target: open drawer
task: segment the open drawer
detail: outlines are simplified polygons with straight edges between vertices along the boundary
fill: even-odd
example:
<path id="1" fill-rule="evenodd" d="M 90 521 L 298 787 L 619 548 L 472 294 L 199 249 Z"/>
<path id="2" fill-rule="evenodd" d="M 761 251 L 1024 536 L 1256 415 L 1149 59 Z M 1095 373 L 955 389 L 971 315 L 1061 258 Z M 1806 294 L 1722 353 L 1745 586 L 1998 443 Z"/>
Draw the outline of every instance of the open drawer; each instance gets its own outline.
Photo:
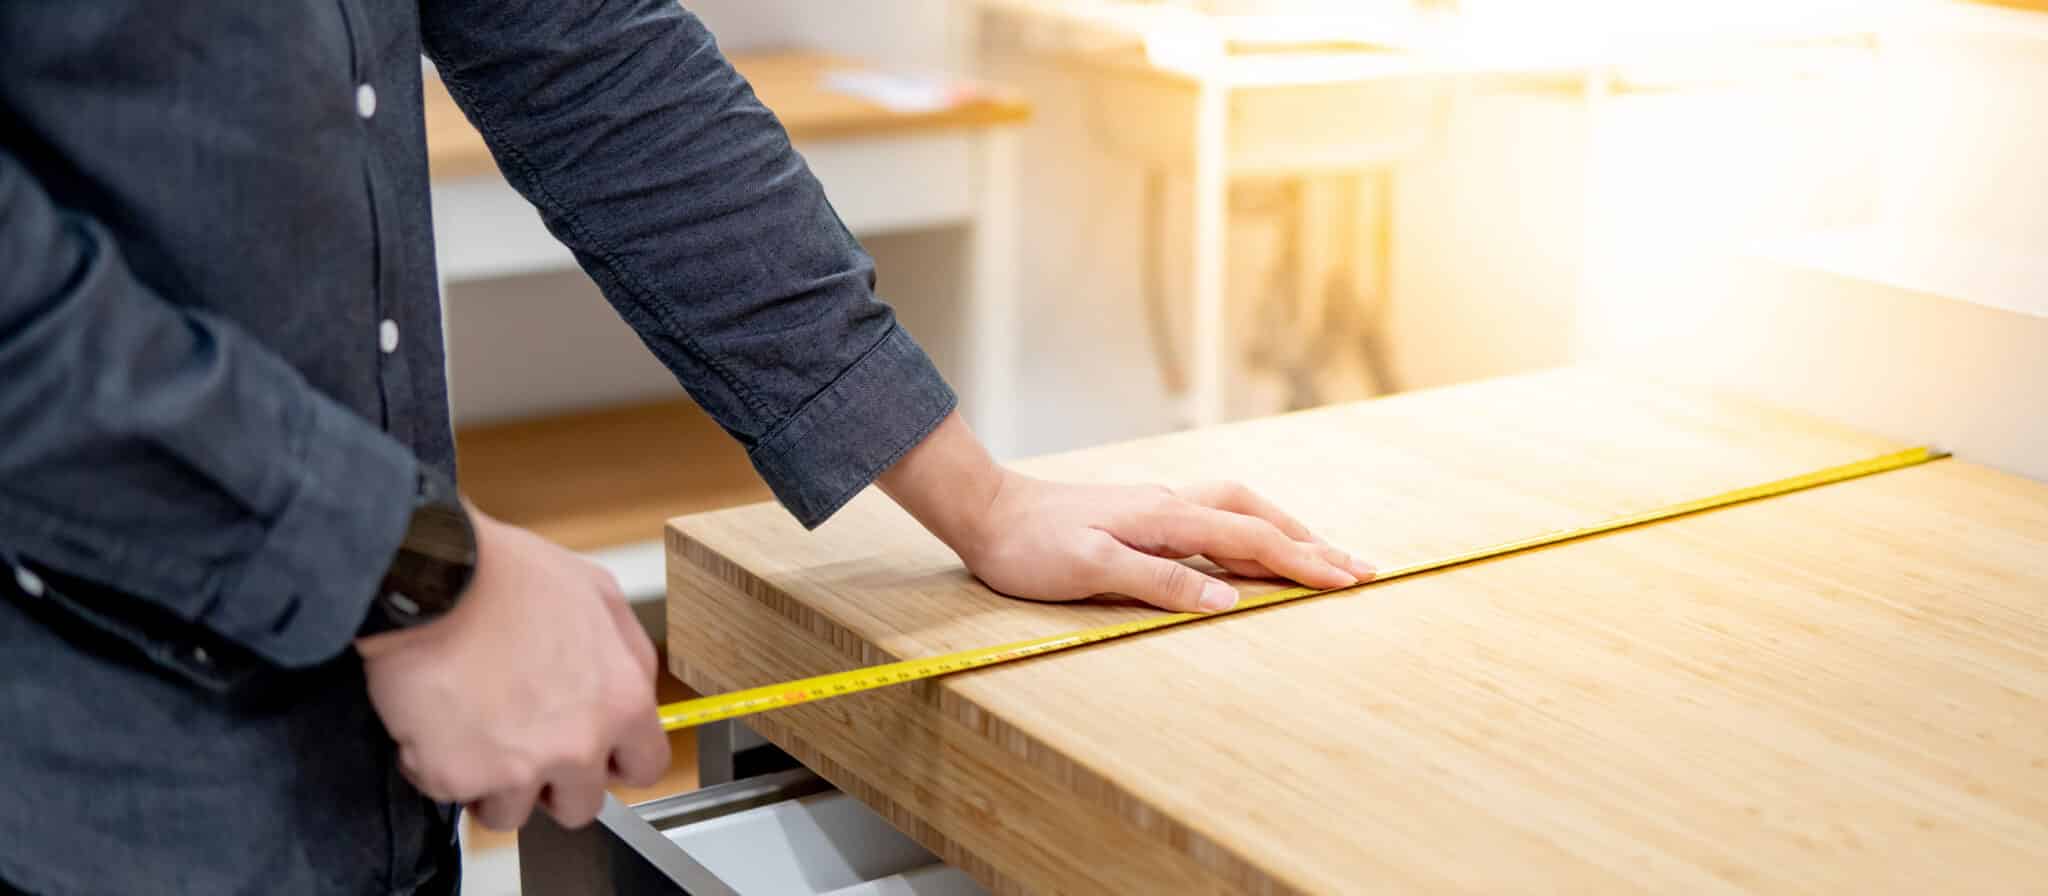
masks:
<path id="1" fill-rule="evenodd" d="M 986 892 L 961 871 L 944 864 L 855 799 L 839 791 L 807 769 L 796 768 L 630 806 L 609 798 L 595 824 L 568 832 L 540 817 L 521 830 L 519 841 L 522 892 L 528 896 L 588 896 L 606 894 L 641 896 L 742 896 L 802 894 L 817 896 L 979 896 Z"/>

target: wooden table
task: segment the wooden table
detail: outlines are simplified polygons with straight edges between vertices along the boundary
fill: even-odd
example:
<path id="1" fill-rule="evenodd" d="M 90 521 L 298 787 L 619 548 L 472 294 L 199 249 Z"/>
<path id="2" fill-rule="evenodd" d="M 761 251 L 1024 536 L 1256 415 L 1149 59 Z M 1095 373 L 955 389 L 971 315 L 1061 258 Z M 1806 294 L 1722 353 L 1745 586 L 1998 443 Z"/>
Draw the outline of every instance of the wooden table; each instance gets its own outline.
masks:
<path id="1" fill-rule="evenodd" d="M 1724 891 L 1817 892 L 2016 892 L 2048 882 L 2048 486 L 1953 460 L 1532 553 L 955 677 L 751 717 L 756 729 L 998 892 Z M 1336 541 L 1390 566 L 1890 451 L 1894 443 L 1790 414 L 1595 370 L 1571 370 L 1417 394 L 1070 454 L 1029 463 L 1035 473 L 1081 479 L 1246 479 Z M 773 506 L 677 519 L 669 529 L 671 665 L 693 689 L 709 692 L 1104 623 L 1148 612 L 1114 604 L 1051 606 L 1006 600 L 976 585 L 939 544 L 879 495 L 869 494 L 808 536 Z"/>
<path id="2" fill-rule="evenodd" d="M 812 51 L 736 52 L 728 59 L 782 123 L 795 143 L 900 136 L 917 133 L 940 133 L 1019 125 L 1030 119 L 1031 107 L 1016 96 L 988 89 L 942 108 L 899 110 L 828 88 L 826 81 L 833 73 L 857 71 L 868 66 L 856 60 Z M 496 166 L 481 136 L 471 127 L 439 78 L 428 77 L 424 88 L 431 176 L 440 181 L 497 173 Z"/>

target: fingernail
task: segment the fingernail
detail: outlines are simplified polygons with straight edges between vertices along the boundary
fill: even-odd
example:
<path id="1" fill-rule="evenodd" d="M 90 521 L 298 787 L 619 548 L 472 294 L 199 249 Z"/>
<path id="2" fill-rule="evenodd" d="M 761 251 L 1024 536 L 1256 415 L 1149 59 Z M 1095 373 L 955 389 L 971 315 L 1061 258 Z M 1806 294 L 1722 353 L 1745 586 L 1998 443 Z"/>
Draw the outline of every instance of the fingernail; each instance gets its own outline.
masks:
<path id="1" fill-rule="evenodd" d="M 1345 551 L 1333 547 L 1326 550 L 1326 559 L 1334 565 L 1346 571 L 1361 582 L 1371 580 L 1376 574 L 1376 569 L 1369 564 L 1357 559 Z"/>
<path id="2" fill-rule="evenodd" d="M 1204 588 L 1198 604 L 1199 611 L 1208 612 L 1217 612 L 1229 609 L 1235 605 L 1240 597 L 1234 588 L 1219 582 L 1209 582 Z"/>

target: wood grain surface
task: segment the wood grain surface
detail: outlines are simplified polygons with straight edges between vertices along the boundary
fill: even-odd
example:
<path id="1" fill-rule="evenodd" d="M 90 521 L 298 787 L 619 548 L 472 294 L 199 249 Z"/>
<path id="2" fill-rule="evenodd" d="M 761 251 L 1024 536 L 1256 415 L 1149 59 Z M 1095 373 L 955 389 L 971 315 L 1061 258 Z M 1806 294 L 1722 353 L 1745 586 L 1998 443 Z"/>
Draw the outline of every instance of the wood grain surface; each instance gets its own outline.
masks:
<path id="1" fill-rule="evenodd" d="M 893 136 L 927 131 L 967 129 L 1019 124 L 1031 117 L 1030 105 L 1014 94 L 986 85 L 975 85 L 974 93 L 944 108 L 927 111 L 900 111 L 826 87 L 826 78 L 834 72 L 863 70 L 873 66 L 857 60 L 809 51 L 731 53 L 730 60 L 797 143 L 816 140 Z M 495 173 L 496 166 L 482 138 L 470 125 L 440 79 L 428 73 L 424 87 L 426 126 L 430 174 L 434 179 L 455 179 Z"/>
<path id="2" fill-rule="evenodd" d="M 2048 882 L 2048 486 L 1952 460 L 1641 529 L 969 674 L 755 716 L 750 724 L 998 892 L 2026 892 Z M 1387 566 L 1674 502 L 1882 453 L 1897 444 L 1791 414 L 1604 371 L 1577 369 L 1421 393 L 1070 454 L 1028 464 L 1038 474 L 1092 480 L 1244 479 L 1333 540 Z M 702 693 L 1103 624 L 1149 611 L 1113 603 L 1054 607 L 992 595 L 888 500 L 871 493 L 810 535 L 769 505 L 679 519 L 669 529 L 671 667 Z"/>

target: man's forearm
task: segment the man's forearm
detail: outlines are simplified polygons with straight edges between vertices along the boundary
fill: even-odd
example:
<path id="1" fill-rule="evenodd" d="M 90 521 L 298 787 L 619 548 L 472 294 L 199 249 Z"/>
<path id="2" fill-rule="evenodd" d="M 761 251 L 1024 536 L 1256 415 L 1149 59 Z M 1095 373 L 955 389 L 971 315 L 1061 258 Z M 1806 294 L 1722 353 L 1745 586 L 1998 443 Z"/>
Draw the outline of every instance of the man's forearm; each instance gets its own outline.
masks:
<path id="1" fill-rule="evenodd" d="M 964 558 L 970 559 L 986 537 L 980 530 L 987 510 L 995 501 L 1009 473 L 997 464 L 958 412 L 950 414 L 936 429 L 879 478 L 878 486 L 924 526 Z"/>
<path id="2" fill-rule="evenodd" d="M 434 0 L 419 5 L 426 48 L 448 88 L 496 153 L 510 182 L 531 200 L 625 319 L 721 427 L 739 439 L 775 496 L 807 528 L 819 525 L 915 443 L 954 405 L 955 397 L 926 355 L 873 291 L 873 261 L 847 230 L 781 125 L 722 54 L 704 24 L 672 0 L 565 0 L 511 5 L 493 0 Z"/>
<path id="3" fill-rule="evenodd" d="M 278 353 L 227 321 L 173 303 L 133 271 L 108 227 L 60 204 L 17 156 L 0 146 L 0 433 L 0 544 L 21 560 L 154 606 L 183 621 L 193 622 L 273 663 L 294 668 L 323 662 L 344 650 L 360 625 L 382 570 L 404 532 L 418 464 L 407 448 L 316 388 Z"/>

